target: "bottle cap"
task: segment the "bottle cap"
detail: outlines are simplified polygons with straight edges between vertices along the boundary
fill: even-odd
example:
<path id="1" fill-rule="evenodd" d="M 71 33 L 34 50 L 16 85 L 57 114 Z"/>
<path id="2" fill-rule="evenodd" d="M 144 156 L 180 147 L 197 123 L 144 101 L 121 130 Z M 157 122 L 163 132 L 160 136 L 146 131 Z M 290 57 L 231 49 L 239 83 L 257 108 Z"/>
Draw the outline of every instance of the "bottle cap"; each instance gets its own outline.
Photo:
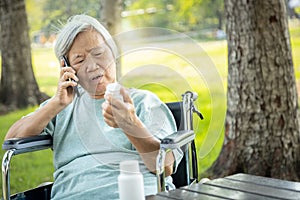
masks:
<path id="1" fill-rule="evenodd" d="M 138 161 L 136 160 L 125 160 L 127 161 L 122 161 L 120 164 L 120 169 L 121 173 L 138 173 L 140 172 L 139 167 Z"/>
<path id="2" fill-rule="evenodd" d="M 116 91 L 120 91 L 121 87 L 121 85 L 119 83 L 115 82 L 116 83 L 111 83 L 107 85 L 106 90 L 111 92 Z"/>

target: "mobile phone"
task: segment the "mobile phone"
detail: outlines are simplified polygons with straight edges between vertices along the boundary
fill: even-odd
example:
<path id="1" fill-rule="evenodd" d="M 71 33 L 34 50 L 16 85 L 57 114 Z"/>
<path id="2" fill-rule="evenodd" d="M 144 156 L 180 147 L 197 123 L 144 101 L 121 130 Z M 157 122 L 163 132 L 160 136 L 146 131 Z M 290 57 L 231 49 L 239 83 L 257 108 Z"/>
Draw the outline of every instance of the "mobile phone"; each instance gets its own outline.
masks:
<path id="1" fill-rule="evenodd" d="M 71 66 L 66 56 L 62 56 L 62 58 L 64 62 L 65 67 L 68 67 L 66 66 L 70 67 L 71 67 Z M 76 86 L 74 86 L 73 89 L 78 96 L 79 98 L 80 94 L 78 90 L 78 87 Z M 69 77 L 69 81 L 74 81 L 75 83 L 75 80 L 74 80 L 70 78 Z"/>

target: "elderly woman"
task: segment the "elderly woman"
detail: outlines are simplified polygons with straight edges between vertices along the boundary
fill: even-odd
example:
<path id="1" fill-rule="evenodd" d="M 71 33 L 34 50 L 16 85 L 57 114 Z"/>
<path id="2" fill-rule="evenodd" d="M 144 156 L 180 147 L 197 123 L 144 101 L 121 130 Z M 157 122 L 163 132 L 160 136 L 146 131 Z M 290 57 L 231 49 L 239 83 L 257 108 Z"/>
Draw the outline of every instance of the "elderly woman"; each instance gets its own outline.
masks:
<path id="1" fill-rule="evenodd" d="M 160 143 L 159 139 L 176 131 L 176 126 L 172 115 L 168 109 L 154 94 L 142 90 L 121 88 L 121 94 L 125 100 L 121 101 L 110 95 L 105 95 L 106 85 L 116 82 L 116 63 L 117 55 L 116 46 L 107 30 L 95 19 L 86 15 L 78 15 L 71 18 L 59 33 L 55 48 L 56 55 L 60 61 L 61 68 L 57 91 L 55 95 L 46 101 L 34 112 L 22 118 L 12 126 L 7 134 L 6 139 L 16 137 L 26 137 L 41 134 L 51 135 L 53 139 L 54 163 L 55 167 L 54 182 L 51 195 L 52 199 L 114 199 L 118 199 L 118 193 L 117 178 L 119 174 L 119 162 L 126 160 L 138 160 L 144 179 L 144 187 L 146 195 L 157 193 L 155 170 L 155 162 Z M 165 168 L 167 178 L 166 183 L 168 187 L 172 187 L 172 180 L 170 176 L 180 161 L 183 153 L 179 150 L 167 153 Z M 64 55 L 69 61 L 70 66 L 66 66 L 62 59 Z M 73 90 L 78 87 L 78 94 Z"/>

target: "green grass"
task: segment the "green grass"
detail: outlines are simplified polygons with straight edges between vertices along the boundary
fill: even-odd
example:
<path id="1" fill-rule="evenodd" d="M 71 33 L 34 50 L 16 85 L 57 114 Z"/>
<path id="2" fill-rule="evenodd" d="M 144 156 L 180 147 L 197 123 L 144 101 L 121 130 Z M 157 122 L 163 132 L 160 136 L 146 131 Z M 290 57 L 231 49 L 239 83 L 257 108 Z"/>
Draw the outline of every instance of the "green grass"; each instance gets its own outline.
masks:
<path id="1" fill-rule="evenodd" d="M 32 62 L 36 78 L 39 85 L 41 91 L 45 92 L 49 95 L 51 96 L 55 94 L 57 86 L 57 84 L 59 76 L 59 63 L 55 56 L 54 51 L 53 49 L 45 48 L 37 48 L 39 49 L 34 49 L 32 53 Z"/>
<path id="2" fill-rule="evenodd" d="M 224 96 L 226 91 L 227 69 L 227 45 L 226 41 L 212 41 L 198 43 L 202 50 L 201 52 L 195 52 L 192 47 L 187 49 L 190 51 L 184 52 L 185 57 L 181 57 L 173 53 L 155 49 L 149 50 L 142 50 L 130 53 L 123 57 L 122 66 L 123 77 L 120 81 L 126 86 L 147 89 L 154 92 L 164 101 L 176 101 L 181 99 L 181 95 L 187 88 L 197 92 L 199 97 L 196 103 L 197 107 L 203 114 L 205 118 L 203 121 L 194 118 L 195 128 L 197 136 L 196 141 L 198 150 L 200 173 L 202 174 L 214 161 L 220 152 L 223 140 L 223 133 L 224 117 L 226 106 L 226 100 Z M 51 149 L 43 151 L 15 156 L 11 164 L 11 194 L 34 187 L 45 181 L 52 181 L 53 166 Z M 42 48 L 32 50 L 34 71 L 41 90 L 51 96 L 55 93 L 59 74 L 59 66 L 52 49 L 46 49 Z M 0 116 L 0 140 L 3 141 L 5 135 L 11 125 L 20 118 L 36 108 L 32 107 Z M 298 81 L 300 77 L 300 28 L 296 26 L 291 29 L 292 51 L 296 77 Z M 189 61 L 194 57 L 198 57 L 204 62 L 199 64 L 204 68 L 215 69 L 216 71 L 207 70 L 199 72 Z M 165 42 L 161 45 L 174 45 L 175 50 L 179 51 L 183 44 L 177 43 L 177 44 Z M 217 84 L 212 81 L 216 76 L 222 80 L 222 84 Z M 1 151 L 0 156 L 3 157 L 4 151 Z"/>
<path id="3" fill-rule="evenodd" d="M 290 29 L 291 39 L 292 53 L 293 57 L 293 61 L 295 70 L 296 79 L 299 83 L 300 77 L 300 25 L 297 26 L 299 27 L 294 27 Z M 298 90 L 299 92 L 299 89 Z"/>

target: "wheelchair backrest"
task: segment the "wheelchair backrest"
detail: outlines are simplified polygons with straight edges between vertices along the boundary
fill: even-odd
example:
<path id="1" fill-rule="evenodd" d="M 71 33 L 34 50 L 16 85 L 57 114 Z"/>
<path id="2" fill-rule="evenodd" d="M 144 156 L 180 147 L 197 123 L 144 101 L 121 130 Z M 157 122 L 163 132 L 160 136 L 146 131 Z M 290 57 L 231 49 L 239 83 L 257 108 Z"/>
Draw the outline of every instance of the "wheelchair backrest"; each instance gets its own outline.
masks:
<path id="1" fill-rule="evenodd" d="M 185 153 L 179 165 L 178 166 L 177 170 L 173 175 L 172 173 L 173 182 L 176 187 L 177 188 L 188 185 L 191 181 L 187 173 L 187 161 Z M 183 102 L 173 102 L 169 103 L 166 103 L 166 104 L 172 113 L 175 119 L 178 131 L 179 130 L 184 130 L 183 109 Z M 197 156 L 193 154 L 191 162 L 190 160 L 189 162 L 193 165 L 198 163 L 194 163 L 192 162 L 197 162 L 197 159 L 193 156 Z M 191 145 L 194 149 L 195 151 L 195 147 L 194 140 Z M 181 150 L 185 151 L 185 147 Z M 197 170 L 197 166 L 195 169 Z"/>

